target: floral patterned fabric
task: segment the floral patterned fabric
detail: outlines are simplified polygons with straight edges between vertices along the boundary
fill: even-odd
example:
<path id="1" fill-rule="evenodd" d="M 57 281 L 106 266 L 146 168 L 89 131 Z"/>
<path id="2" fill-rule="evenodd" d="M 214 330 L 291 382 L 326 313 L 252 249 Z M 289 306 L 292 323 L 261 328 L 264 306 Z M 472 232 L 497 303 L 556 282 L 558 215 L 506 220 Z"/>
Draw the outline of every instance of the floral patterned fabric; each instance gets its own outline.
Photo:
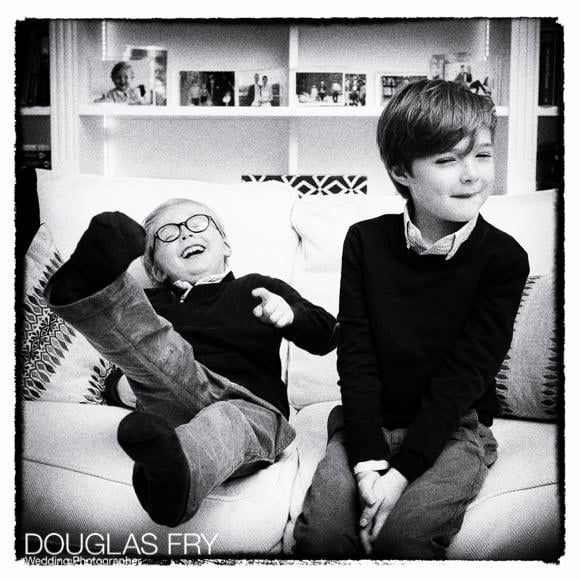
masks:
<path id="1" fill-rule="evenodd" d="M 45 225 L 41 225 L 25 256 L 23 289 L 21 298 L 22 320 L 20 331 L 20 383 L 21 395 L 24 400 L 72 402 L 95 404 L 104 404 L 103 395 L 106 379 L 115 367 L 102 358 L 87 341 L 47 307 L 43 294 L 44 289 L 53 273 L 62 265 L 62 260 L 54 244 L 51 234 Z"/>

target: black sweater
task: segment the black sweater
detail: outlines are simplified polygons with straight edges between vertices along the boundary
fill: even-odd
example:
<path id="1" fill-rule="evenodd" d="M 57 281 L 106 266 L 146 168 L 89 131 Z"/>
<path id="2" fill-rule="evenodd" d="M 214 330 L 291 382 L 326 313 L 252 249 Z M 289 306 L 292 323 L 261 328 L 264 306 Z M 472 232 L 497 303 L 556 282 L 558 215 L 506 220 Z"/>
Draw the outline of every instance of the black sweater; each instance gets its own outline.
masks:
<path id="1" fill-rule="evenodd" d="M 351 467 L 361 461 L 387 458 L 381 427 L 394 428 L 408 427 L 408 432 L 400 451 L 390 459 L 390 465 L 412 481 L 432 465 L 466 412 L 475 407 L 482 423 L 490 425 L 498 407 L 495 389 L 495 377 L 511 343 L 513 324 L 529 269 L 526 253 L 514 239 L 489 224 L 480 215 L 473 232 L 449 261 L 443 256 L 421 256 L 406 247 L 402 215 L 385 215 L 352 225 L 344 241 L 339 312 L 338 367 L 347 434 L 347 449 Z"/>
<path id="2" fill-rule="evenodd" d="M 335 330 L 336 319 L 322 308 L 312 304 L 283 281 L 257 274 L 250 274 L 237 279 L 230 272 L 220 283 L 193 286 L 182 304 L 179 300 L 179 295 L 169 288 L 147 290 L 148 297 L 157 313 L 172 323 L 173 327 L 192 345 L 195 358 L 211 370 L 250 390 L 254 394 L 274 405 L 288 418 L 289 410 L 286 388 L 281 378 L 280 345 L 283 337 L 314 354 L 326 354 L 336 346 Z M 262 322 L 253 315 L 253 308 L 261 302 L 250 293 L 257 287 L 263 287 L 285 299 L 294 311 L 294 322 L 283 329 Z"/>

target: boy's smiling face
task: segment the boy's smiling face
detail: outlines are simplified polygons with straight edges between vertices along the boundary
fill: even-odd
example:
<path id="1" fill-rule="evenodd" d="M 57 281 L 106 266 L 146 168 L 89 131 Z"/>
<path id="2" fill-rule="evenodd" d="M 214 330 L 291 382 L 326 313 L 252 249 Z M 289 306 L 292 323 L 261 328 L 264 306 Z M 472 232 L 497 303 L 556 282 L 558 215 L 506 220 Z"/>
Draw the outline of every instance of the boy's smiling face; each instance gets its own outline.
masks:
<path id="1" fill-rule="evenodd" d="M 495 174 L 492 139 L 489 129 L 481 128 L 475 134 L 472 148 L 469 136 L 463 139 L 449 151 L 416 159 L 411 163 L 412 174 L 404 171 L 399 174 L 392 173 L 395 180 L 409 188 L 413 202 L 413 220 L 423 234 L 423 229 L 438 234 L 455 231 L 460 223 L 468 222 L 477 215 L 481 207 L 491 193 L 493 188 Z"/>
<path id="2" fill-rule="evenodd" d="M 224 272 L 226 258 L 231 255 L 230 247 L 211 219 L 208 228 L 201 232 L 195 233 L 188 230 L 183 224 L 180 228 L 179 238 L 171 242 L 163 242 L 158 239 L 155 240 L 155 262 L 168 276 L 171 282 L 179 280 L 187 281 L 193 283 L 207 276 Z M 169 223 L 180 224 L 195 214 L 203 214 L 213 216 L 212 212 L 205 206 L 193 202 L 168 208 L 158 216 L 154 228 L 156 232 L 161 226 Z"/>
<path id="3" fill-rule="evenodd" d="M 124 91 L 130 88 L 132 81 L 134 77 L 133 71 L 131 67 L 123 67 L 117 71 L 112 75 L 112 79 L 116 89 L 120 91 Z"/>

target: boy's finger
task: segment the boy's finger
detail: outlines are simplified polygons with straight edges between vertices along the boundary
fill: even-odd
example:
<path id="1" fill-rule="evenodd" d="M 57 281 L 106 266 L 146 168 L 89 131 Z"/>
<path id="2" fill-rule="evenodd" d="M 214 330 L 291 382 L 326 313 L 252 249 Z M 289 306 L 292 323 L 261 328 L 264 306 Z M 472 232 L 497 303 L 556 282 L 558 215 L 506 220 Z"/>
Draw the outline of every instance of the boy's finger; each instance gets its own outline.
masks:
<path id="1" fill-rule="evenodd" d="M 253 313 L 256 317 L 261 318 L 263 315 L 263 309 L 261 305 L 257 305 L 253 310 Z"/>
<path id="2" fill-rule="evenodd" d="M 260 287 L 252 290 L 252 292 L 251 292 L 253 296 L 261 299 L 263 303 L 268 300 L 271 295 L 271 291 L 270 293 L 266 288 Z"/>
<path id="3" fill-rule="evenodd" d="M 380 504 L 377 502 L 370 506 L 365 506 L 362 511 L 359 523 L 361 527 L 366 527 L 373 519 Z"/>

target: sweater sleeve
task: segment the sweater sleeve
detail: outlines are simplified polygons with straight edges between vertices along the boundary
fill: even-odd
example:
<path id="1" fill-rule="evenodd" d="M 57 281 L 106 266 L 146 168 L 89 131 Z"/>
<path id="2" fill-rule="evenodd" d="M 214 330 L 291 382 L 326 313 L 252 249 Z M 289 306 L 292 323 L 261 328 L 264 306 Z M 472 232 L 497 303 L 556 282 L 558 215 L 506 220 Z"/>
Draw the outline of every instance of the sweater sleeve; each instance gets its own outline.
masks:
<path id="1" fill-rule="evenodd" d="M 371 460 L 382 460 L 386 458 L 386 449 L 381 426 L 381 394 L 382 386 L 379 378 L 376 352 L 367 310 L 364 287 L 364 275 L 365 267 L 359 231 L 351 227 L 345 239 L 343 250 L 339 306 L 338 358 L 337 362 L 344 414 L 348 458 L 351 468 L 361 462 Z"/>
<path id="2" fill-rule="evenodd" d="M 299 347 L 313 354 L 322 355 L 329 353 L 336 347 L 336 331 L 337 323 L 335 318 L 323 308 L 312 303 L 303 297 L 291 286 L 281 280 L 273 278 L 265 278 L 264 285 L 268 290 L 281 296 L 292 308 L 294 315 L 294 322 L 281 330 L 282 336 Z"/>
<path id="3" fill-rule="evenodd" d="M 391 460 L 390 464 L 412 482 L 434 463 L 465 414 L 484 394 L 494 380 L 511 344 L 514 323 L 529 270 L 527 255 L 520 246 L 516 244 L 516 252 L 510 252 L 511 259 L 505 260 L 497 259 L 502 265 L 496 268 L 477 294 L 461 335 L 445 358 L 437 373 L 431 379 L 417 414 L 409 427 L 405 440 L 399 451 Z"/>

